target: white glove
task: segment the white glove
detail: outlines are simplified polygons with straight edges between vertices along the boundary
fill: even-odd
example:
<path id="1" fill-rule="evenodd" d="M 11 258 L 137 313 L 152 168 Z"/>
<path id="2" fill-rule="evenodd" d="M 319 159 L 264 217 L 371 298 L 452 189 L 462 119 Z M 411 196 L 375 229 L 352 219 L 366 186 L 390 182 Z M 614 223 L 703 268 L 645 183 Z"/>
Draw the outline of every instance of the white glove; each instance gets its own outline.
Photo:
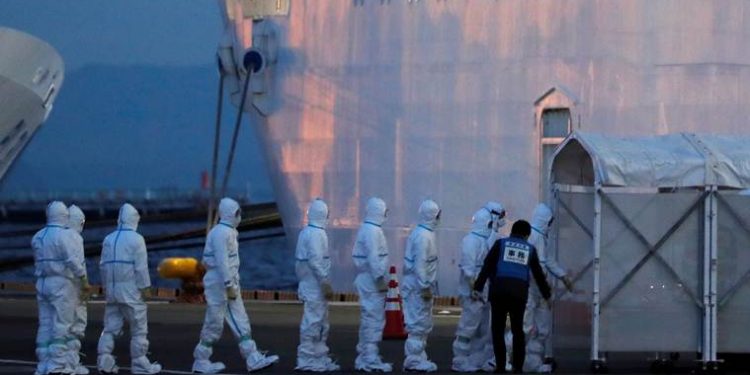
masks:
<path id="1" fill-rule="evenodd" d="M 331 284 L 328 282 L 324 282 L 321 284 L 321 288 L 325 299 L 329 301 L 333 300 L 333 290 Z"/>
<path id="2" fill-rule="evenodd" d="M 227 287 L 226 290 L 227 297 L 229 300 L 233 300 L 237 299 L 238 295 L 238 293 L 237 289 L 231 286 L 229 287 Z"/>
<path id="3" fill-rule="evenodd" d="M 146 299 L 151 297 L 151 291 L 150 287 L 148 287 L 140 289 L 142 299 Z"/>
<path id="4" fill-rule="evenodd" d="M 480 301 L 484 303 L 484 298 L 481 292 L 474 290 L 471 293 L 471 299 L 475 301 Z"/>
<path id="5" fill-rule="evenodd" d="M 376 281 L 376 286 L 378 291 L 382 293 L 387 292 L 388 290 L 388 283 L 386 282 L 384 277 L 379 277 Z"/>
<path id="6" fill-rule="evenodd" d="M 568 276 L 564 276 L 562 279 L 562 281 L 564 285 L 568 292 L 573 292 L 573 288 L 574 288 L 573 282 Z"/>

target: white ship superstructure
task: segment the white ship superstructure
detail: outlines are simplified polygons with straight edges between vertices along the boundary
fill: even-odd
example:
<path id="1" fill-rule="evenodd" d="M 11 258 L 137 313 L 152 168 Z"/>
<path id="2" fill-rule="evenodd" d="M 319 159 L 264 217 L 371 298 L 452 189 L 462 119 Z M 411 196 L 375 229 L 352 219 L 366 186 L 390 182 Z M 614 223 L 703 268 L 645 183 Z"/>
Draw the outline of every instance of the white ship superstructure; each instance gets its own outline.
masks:
<path id="1" fill-rule="evenodd" d="M 603 1 L 453 0 L 293 0 L 220 0 L 228 31 L 220 52 L 234 100 L 238 103 L 244 71 L 240 66 L 245 52 L 252 46 L 266 56 L 265 67 L 253 79 L 245 108 L 255 114 L 251 122 L 263 141 L 273 184 L 289 240 L 293 242 L 304 223 L 305 206 L 314 196 L 326 199 L 331 210 L 330 240 L 335 289 L 352 291 L 351 247 L 363 215 L 364 203 L 371 195 L 384 198 L 390 208 L 385 228 L 394 264 L 401 266 L 406 235 L 416 220 L 420 200 L 431 197 L 443 207 L 442 223 L 437 232 L 440 251 L 439 285 L 441 294 L 454 294 L 457 283 L 460 240 L 468 231 L 472 213 L 490 199 L 506 205 L 510 220 L 530 217 L 533 207 L 545 197 L 545 159 L 572 129 L 623 135 L 647 135 L 681 131 L 726 134 L 747 133 L 750 114 L 750 6 L 746 1 L 658 0 Z"/>
<path id="2" fill-rule="evenodd" d="M 10 28 L 0 27 L 0 181 L 30 140 L 34 133 L 47 118 L 52 108 L 53 103 L 62 84 L 64 75 L 64 64 L 58 53 L 47 43 L 27 34 Z"/>

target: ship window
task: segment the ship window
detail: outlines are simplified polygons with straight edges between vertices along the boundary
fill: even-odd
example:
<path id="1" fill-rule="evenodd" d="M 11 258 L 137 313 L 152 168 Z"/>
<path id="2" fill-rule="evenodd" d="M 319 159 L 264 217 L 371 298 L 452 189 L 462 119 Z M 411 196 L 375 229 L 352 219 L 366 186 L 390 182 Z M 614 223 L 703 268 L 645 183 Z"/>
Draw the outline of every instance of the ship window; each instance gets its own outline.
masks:
<path id="1" fill-rule="evenodd" d="M 564 138 L 568 136 L 570 125 L 570 111 L 566 107 L 561 109 L 549 109 L 544 111 L 542 115 L 543 137 L 546 138 Z"/>
<path id="2" fill-rule="evenodd" d="M 567 137 L 570 132 L 571 127 L 570 112 L 569 108 L 555 108 L 543 110 L 541 118 L 541 164 L 541 190 L 540 194 L 543 201 L 547 202 L 549 197 L 550 190 L 549 181 L 549 172 L 554 152 L 558 145 Z"/>

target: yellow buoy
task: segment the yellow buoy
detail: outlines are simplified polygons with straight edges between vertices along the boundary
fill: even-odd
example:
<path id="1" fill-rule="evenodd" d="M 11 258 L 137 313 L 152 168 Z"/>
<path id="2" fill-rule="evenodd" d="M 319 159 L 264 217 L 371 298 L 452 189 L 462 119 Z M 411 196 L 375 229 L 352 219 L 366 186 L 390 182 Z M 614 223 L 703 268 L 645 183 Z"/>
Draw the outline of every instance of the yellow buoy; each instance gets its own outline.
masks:
<path id="1" fill-rule="evenodd" d="M 157 269 L 160 277 L 168 279 L 184 279 L 182 280 L 198 279 L 202 278 L 204 272 L 205 272 L 203 267 L 197 259 L 193 258 L 166 258 L 162 260 Z"/>

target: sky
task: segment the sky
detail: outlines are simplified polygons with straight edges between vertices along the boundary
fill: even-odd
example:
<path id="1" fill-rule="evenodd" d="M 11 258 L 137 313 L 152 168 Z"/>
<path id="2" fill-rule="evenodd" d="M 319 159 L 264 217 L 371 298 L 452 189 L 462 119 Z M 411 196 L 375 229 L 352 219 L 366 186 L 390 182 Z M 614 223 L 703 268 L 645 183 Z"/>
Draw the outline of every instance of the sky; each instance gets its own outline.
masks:
<path id="1" fill-rule="evenodd" d="M 75 0 L 68 1 L 52 0 L 1 0 L 0 5 L 0 25 L 18 29 L 39 37 L 53 45 L 63 57 L 68 70 L 73 70 L 92 64 L 189 66 L 213 63 L 215 50 L 222 28 L 216 0 Z"/>
<path id="2" fill-rule="evenodd" d="M 45 40 L 61 54 L 66 66 L 65 80 L 50 117 L 34 137 L 0 184 L 0 196 L 30 192 L 94 192 L 102 190 L 199 189 L 201 172 L 210 170 L 217 80 L 215 55 L 222 26 L 217 0 L 80 0 L 70 1 L 48 0 L 0 0 L 0 26 L 15 28 Z M 273 200 L 263 157 L 251 126 L 247 121 L 241 131 L 230 187 L 247 192 L 253 198 L 264 201 Z M 235 110 L 227 105 L 224 110 L 223 155 L 227 151 Z"/>

